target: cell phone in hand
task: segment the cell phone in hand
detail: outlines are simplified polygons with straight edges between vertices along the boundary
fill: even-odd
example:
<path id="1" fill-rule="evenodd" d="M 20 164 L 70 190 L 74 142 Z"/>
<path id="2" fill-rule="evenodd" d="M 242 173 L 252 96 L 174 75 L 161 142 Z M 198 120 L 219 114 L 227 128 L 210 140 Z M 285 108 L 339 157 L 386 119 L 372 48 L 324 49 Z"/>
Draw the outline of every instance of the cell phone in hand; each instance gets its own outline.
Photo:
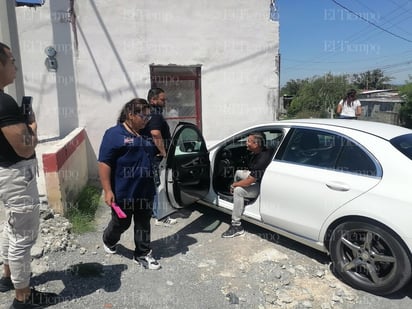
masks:
<path id="1" fill-rule="evenodd" d="M 24 96 L 22 99 L 21 109 L 24 119 L 25 122 L 28 123 L 30 122 L 31 117 L 33 113 L 32 106 L 32 102 L 33 98 L 30 96 Z"/>

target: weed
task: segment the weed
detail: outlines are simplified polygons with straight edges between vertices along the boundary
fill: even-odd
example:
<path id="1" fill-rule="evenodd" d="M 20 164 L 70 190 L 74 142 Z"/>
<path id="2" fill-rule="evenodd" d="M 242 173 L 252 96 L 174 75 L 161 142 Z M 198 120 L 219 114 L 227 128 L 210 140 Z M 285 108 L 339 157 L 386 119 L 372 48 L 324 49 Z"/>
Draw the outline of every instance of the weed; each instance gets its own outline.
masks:
<path id="1" fill-rule="evenodd" d="M 94 222 L 95 214 L 100 203 L 101 197 L 101 189 L 93 186 L 88 185 L 81 191 L 74 205 L 68 209 L 67 216 L 72 225 L 73 232 L 79 234 L 94 231 L 95 227 Z"/>

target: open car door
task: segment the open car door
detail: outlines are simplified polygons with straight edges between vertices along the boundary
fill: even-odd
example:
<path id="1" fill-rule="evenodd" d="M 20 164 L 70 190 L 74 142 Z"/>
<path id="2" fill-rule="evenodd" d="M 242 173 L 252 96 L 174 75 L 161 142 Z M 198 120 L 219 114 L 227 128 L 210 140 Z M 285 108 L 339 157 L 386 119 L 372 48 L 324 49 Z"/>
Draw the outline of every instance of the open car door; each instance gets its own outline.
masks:
<path id="1" fill-rule="evenodd" d="M 182 122 L 178 124 L 174 132 L 167 156 L 165 166 L 166 194 L 171 205 L 176 208 L 184 207 L 194 203 L 208 194 L 210 186 L 210 165 L 209 154 L 203 137 L 198 128 L 194 124 Z"/>

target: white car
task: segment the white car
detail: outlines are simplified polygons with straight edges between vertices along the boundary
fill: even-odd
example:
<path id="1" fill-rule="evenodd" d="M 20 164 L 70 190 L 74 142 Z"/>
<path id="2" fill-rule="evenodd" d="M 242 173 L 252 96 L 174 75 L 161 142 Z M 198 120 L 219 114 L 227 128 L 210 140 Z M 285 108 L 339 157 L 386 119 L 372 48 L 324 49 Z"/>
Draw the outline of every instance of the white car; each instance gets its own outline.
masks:
<path id="1" fill-rule="evenodd" d="M 325 119 L 307 119 L 275 122 L 251 127 L 228 137 L 208 149 L 198 128 L 192 124 L 182 123 L 177 126 L 168 154 L 163 166 L 164 180 L 161 189 L 175 209 L 198 202 L 230 214 L 233 208 L 232 197 L 229 190 L 235 170 L 247 167 L 249 155 L 245 143 L 249 132 L 263 132 L 266 138 L 266 147 L 273 150 L 273 159 L 267 168 L 262 179 L 260 195 L 256 199 L 248 201 L 242 219 L 322 251 L 330 254 L 335 274 L 350 286 L 380 295 L 386 295 L 401 289 L 411 278 L 412 223 L 412 130 L 397 126 L 380 123 L 355 120 Z"/>

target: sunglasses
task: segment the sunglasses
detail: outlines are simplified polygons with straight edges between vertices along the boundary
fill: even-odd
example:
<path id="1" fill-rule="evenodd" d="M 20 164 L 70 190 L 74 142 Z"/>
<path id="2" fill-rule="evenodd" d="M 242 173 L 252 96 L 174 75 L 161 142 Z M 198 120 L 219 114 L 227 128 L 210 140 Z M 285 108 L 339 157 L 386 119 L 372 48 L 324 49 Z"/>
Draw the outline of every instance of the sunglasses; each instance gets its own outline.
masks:
<path id="1" fill-rule="evenodd" d="M 148 121 L 152 118 L 150 117 L 152 116 L 140 113 L 135 113 L 135 115 L 138 115 L 142 120 L 147 122 Z"/>

